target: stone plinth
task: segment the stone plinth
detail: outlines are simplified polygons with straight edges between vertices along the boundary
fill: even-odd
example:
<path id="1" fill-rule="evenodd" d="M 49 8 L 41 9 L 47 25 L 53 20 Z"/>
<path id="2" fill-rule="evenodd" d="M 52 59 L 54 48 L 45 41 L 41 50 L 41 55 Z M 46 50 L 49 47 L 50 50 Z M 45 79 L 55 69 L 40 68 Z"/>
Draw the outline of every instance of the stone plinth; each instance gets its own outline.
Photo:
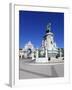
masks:
<path id="1" fill-rule="evenodd" d="M 37 62 L 41 63 L 45 62 L 44 63 L 48 62 L 48 58 L 47 49 L 44 51 L 46 52 L 45 57 L 38 57 L 38 50 L 37 48 L 36 55 L 36 62 L 39 63 Z"/>
<path id="2" fill-rule="evenodd" d="M 37 64 L 39 62 L 40 63 L 45 62 L 43 63 L 48 62 L 48 58 L 37 58 L 36 60 Z"/>

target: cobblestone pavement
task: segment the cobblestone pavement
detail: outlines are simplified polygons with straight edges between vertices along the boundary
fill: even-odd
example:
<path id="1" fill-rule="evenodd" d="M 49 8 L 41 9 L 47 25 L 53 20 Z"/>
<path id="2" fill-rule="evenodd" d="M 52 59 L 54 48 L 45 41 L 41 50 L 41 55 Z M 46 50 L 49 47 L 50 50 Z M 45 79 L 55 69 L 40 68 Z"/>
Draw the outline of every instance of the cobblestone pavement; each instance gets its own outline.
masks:
<path id="1" fill-rule="evenodd" d="M 20 59 L 19 62 L 19 78 L 22 79 L 26 79 L 39 78 L 48 78 L 59 77 L 63 77 L 64 75 L 64 64 L 63 63 L 59 64 L 58 63 L 56 64 L 51 64 L 50 66 L 49 64 L 45 65 L 47 64 L 43 65 L 45 64 L 35 65 L 30 63 L 35 63 L 35 60 L 29 60 L 31 59 L 26 60 L 24 59 Z"/>

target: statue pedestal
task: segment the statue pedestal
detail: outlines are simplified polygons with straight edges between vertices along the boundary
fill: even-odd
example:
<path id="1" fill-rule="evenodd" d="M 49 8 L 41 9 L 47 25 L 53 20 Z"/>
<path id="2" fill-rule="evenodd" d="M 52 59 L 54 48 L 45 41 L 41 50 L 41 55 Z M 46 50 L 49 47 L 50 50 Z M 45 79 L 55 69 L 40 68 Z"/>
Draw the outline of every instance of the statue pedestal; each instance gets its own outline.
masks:
<path id="1" fill-rule="evenodd" d="M 46 48 L 46 53 L 45 57 L 38 57 L 38 51 L 37 49 L 36 56 L 36 62 L 39 63 L 37 62 L 42 63 L 44 62 L 44 63 L 48 62 L 48 57 L 47 50 Z"/>
<path id="2" fill-rule="evenodd" d="M 44 63 L 47 62 L 48 62 L 48 58 L 36 58 L 36 62 L 39 63 L 37 62 L 42 63 L 44 62 Z"/>

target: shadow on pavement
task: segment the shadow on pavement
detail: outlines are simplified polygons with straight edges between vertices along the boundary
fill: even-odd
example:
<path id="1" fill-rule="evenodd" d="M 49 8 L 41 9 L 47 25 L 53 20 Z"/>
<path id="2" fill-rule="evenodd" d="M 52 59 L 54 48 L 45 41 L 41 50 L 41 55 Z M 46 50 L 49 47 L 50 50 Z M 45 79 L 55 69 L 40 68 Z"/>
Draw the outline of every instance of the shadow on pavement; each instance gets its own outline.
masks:
<path id="1" fill-rule="evenodd" d="M 52 77 L 41 73 L 35 72 L 28 70 L 24 69 L 20 69 L 20 71 L 23 71 L 29 73 L 40 76 L 45 77 Z"/>
<path id="2" fill-rule="evenodd" d="M 56 72 L 54 68 L 55 67 L 50 68 L 52 69 L 52 76 L 50 75 L 51 76 L 44 74 L 40 73 L 31 71 L 29 70 L 24 69 L 20 69 L 20 71 L 26 72 L 31 74 L 43 77 L 58 77 Z"/>

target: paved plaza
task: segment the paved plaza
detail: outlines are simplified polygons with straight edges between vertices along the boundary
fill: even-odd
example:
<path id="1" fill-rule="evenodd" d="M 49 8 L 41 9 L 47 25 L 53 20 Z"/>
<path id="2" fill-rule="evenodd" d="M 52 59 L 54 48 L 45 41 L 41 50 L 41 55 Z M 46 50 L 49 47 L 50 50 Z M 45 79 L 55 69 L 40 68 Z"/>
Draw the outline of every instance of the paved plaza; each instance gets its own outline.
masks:
<path id="1" fill-rule="evenodd" d="M 59 77 L 63 77 L 64 75 L 64 63 L 53 63 L 49 64 L 51 63 L 47 64 L 49 63 L 45 64 L 41 64 L 35 63 L 35 60 L 32 60 L 28 59 L 30 60 L 20 59 L 19 62 L 19 79 L 26 79 L 39 78 L 50 78 L 57 77 L 55 78 Z"/>

